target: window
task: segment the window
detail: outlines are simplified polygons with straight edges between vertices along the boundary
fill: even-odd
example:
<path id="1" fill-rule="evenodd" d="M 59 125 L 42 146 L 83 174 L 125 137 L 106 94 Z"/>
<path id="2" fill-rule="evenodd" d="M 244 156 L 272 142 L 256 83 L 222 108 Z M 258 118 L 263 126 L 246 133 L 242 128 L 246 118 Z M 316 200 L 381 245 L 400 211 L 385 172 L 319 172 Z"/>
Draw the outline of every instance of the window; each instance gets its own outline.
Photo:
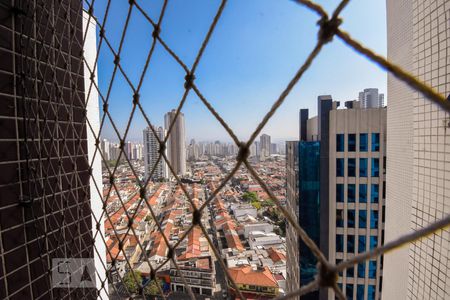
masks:
<path id="1" fill-rule="evenodd" d="M 367 162 L 368 162 L 367 158 L 360 158 L 359 161 L 359 176 L 362 177 L 366 177 L 368 176 L 367 167 Z"/>
<path id="2" fill-rule="evenodd" d="M 375 300 L 375 285 L 369 285 L 368 288 L 368 298 L 366 299 L 371 300 Z"/>
<path id="3" fill-rule="evenodd" d="M 378 237 L 376 236 L 370 236 L 370 250 L 375 249 L 377 247 L 378 243 Z"/>
<path id="4" fill-rule="evenodd" d="M 369 278 L 374 279 L 376 278 L 376 272 L 377 266 L 377 262 L 375 261 L 370 260 L 369 263 Z"/>
<path id="5" fill-rule="evenodd" d="M 366 236 L 364 236 L 360 235 L 358 238 L 358 253 L 362 253 L 366 251 Z"/>
<path id="6" fill-rule="evenodd" d="M 355 226 L 355 210 L 353 209 L 349 209 L 348 212 L 348 214 L 347 227 L 352 228 L 356 227 Z"/>
<path id="7" fill-rule="evenodd" d="M 336 259 L 336 265 L 337 265 L 342 262 L 342 259 Z M 339 276 L 343 276 L 343 272 L 341 271 L 339 271 Z"/>
<path id="8" fill-rule="evenodd" d="M 344 185 L 342 184 L 336 184 L 336 202 L 344 202 Z"/>
<path id="9" fill-rule="evenodd" d="M 350 253 L 354 253 L 355 251 L 355 236 L 353 235 L 348 235 L 347 238 L 347 252 Z"/>
<path id="10" fill-rule="evenodd" d="M 337 236 L 336 234 L 336 252 L 343 252 L 343 248 L 344 248 L 343 246 L 344 242 L 343 235 L 338 234 Z"/>
<path id="11" fill-rule="evenodd" d="M 338 209 L 336 212 L 336 227 L 344 227 L 344 213 L 342 209 Z"/>
<path id="12" fill-rule="evenodd" d="M 347 284 L 346 287 L 346 298 L 349 299 L 353 299 L 353 293 L 354 287 L 353 289 L 353 284 Z"/>
<path id="13" fill-rule="evenodd" d="M 379 158 L 372 158 L 371 161 L 371 176 L 374 177 L 379 177 Z"/>
<path id="14" fill-rule="evenodd" d="M 347 201 L 350 203 L 354 203 L 355 201 L 356 188 L 355 184 L 348 184 L 347 197 Z"/>
<path id="15" fill-rule="evenodd" d="M 360 144 L 359 146 L 360 152 L 367 152 L 368 150 L 368 134 L 366 133 L 361 133 L 360 136 Z"/>
<path id="16" fill-rule="evenodd" d="M 372 133 L 372 141 L 371 148 L 372 152 L 378 152 L 380 148 L 380 134 L 378 133 Z"/>
<path id="17" fill-rule="evenodd" d="M 378 203 L 379 201 L 379 185 L 377 184 L 372 184 L 371 187 L 371 203 Z"/>
<path id="18" fill-rule="evenodd" d="M 352 266 L 346 269 L 346 276 L 349 277 L 354 277 L 354 267 Z"/>
<path id="19" fill-rule="evenodd" d="M 351 152 L 355 152 L 356 150 L 356 134 L 348 134 L 348 151 Z"/>
<path id="20" fill-rule="evenodd" d="M 344 134 L 336 134 L 336 151 L 339 152 L 344 152 L 344 144 L 345 146 L 344 138 Z"/>
<path id="21" fill-rule="evenodd" d="M 376 210 L 371 210 L 370 227 L 372 229 L 377 229 L 378 227 L 378 211 Z"/>
<path id="22" fill-rule="evenodd" d="M 365 210 L 359 210 L 359 228 L 366 228 L 367 224 L 367 211 Z"/>
<path id="23" fill-rule="evenodd" d="M 361 262 L 363 263 L 359 263 L 357 267 L 357 274 L 358 278 L 365 278 L 365 272 L 366 262 Z"/>
<path id="24" fill-rule="evenodd" d="M 356 175 L 356 159 L 354 158 L 349 158 L 348 161 L 348 177 L 355 177 Z"/>
<path id="25" fill-rule="evenodd" d="M 339 177 L 343 177 L 344 175 L 344 158 L 337 158 L 336 161 L 336 176 Z"/>
<path id="26" fill-rule="evenodd" d="M 359 184 L 359 202 L 362 203 L 366 203 L 367 201 L 367 184 Z"/>
<path id="27" fill-rule="evenodd" d="M 357 287 L 357 295 L 356 299 L 359 300 L 364 300 L 364 285 L 358 284 Z"/>

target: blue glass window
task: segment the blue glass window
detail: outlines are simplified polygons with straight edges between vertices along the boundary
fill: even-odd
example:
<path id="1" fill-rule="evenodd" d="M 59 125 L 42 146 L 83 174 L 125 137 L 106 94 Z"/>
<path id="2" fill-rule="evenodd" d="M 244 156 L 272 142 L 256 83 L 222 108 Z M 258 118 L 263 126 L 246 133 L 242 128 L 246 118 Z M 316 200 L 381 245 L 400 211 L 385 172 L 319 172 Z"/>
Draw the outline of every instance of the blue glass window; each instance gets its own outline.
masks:
<path id="1" fill-rule="evenodd" d="M 355 210 L 353 209 L 348 209 L 348 216 L 347 223 L 347 227 L 352 228 L 356 227 L 355 226 Z"/>
<path id="2" fill-rule="evenodd" d="M 365 210 L 359 210 L 359 228 L 366 228 L 367 224 L 367 211 Z"/>
<path id="3" fill-rule="evenodd" d="M 380 134 L 378 133 L 372 133 L 372 142 L 371 146 L 372 152 L 378 152 L 380 148 Z"/>
<path id="4" fill-rule="evenodd" d="M 348 151 L 351 152 L 355 152 L 356 150 L 356 134 L 348 134 Z"/>
<path id="5" fill-rule="evenodd" d="M 375 300 L 375 285 L 369 285 L 368 288 L 368 298 L 366 299 L 371 300 Z"/>
<path id="6" fill-rule="evenodd" d="M 372 229 L 377 229 L 378 227 L 378 219 L 379 215 L 378 210 L 371 210 L 370 227 Z"/>
<path id="7" fill-rule="evenodd" d="M 347 200 L 349 203 L 353 203 L 355 202 L 356 190 L 356 185 L 354 184 L 348 184 L 347 196 Z"/>
<path id="8" fill-rule="evenodd" d="M 342 184 L 336 184 L 336 202 L 344 202 L 344 185 Z"/>
<path id="9" fill-rule="evenodd" d="M 360 158 L 359 161 L 359 176 L 362 177 L 367 177 L 368 175 L 367 167 L 368 165 L 368 159 L 366 158 Z"/>
<path id="10" fill-rule="evenodd" d="M 346 269 L 346 276 L 349 277 L 354 277 L 354 267 L 352 266 Z"/>
<path id="11" fill-rule="evenodd" d="M 379 201 L 379 185 L 377 184 L 372 184 L 371 187 L 371 203 L 378 203 Z"/>
<path id="12" fill-rule="evenodd" d="M 336 176 L 339 177 L 343 177 L 344 175 L 344 158 L 337 158 L 336 161 Z"/>
<path id="13" fill-rule="evenodd" d="M 344 242 L 344 240 L 343 235 L 338 234 L 337 236 L 336 234 L 336 252 L 343 252 L 344 246 L 343 248 Z"/>
<path id="14" fill-rule="evenodd" d="M 359 184 L 359 202 L 362 203 L 366 203 L 367 201 L 367 184 Z"/>
<path id="15" fill-rule="evenodd" d="M 353 291 L 354 289 L 353 284 L 347 284 L 346 287 L 346 298 L 350 300 L 354 299 L 353 298 Z"/>
<path id="16" fill-rule="evenodd" d="M 357 295 L 356 300 L 364 300 L 364 290 L 365 286 L 360 284 L 358 284 L 357 287 Z"/>
<path id="17" fill-rule="evenodd" d="M 360 235 L 358 238 L 358 253 L 362 253 L 366 251 L 366 236 Z"/>
<path id="18" fill-rule="evenodd" d="M 360 152 L 367 152 L 368 150 L 368 134 L 366 133 L 361 133 L 360 136 Z"/>
<path id="19" fill-rule="evenodd" d="M 342 262 L 342 259 L 336 259 L 336 265 L 337 265 Z M 339 271 L 339 276 L 343 276 L 343 272 L 341 271 Z"/>
<path id="20" fill-rule="evenodd" d="M 342 209 L 337 209 L 336 214 L 336 227 L 344 227 L 344 213 Z"/>
<path id="21" fill-rule="evenodd" d="M 375 261 L 370 260 L 369 263 L 369 278 L 374 279 L 376 278 L 376 272 L 377 266 L 377 262 Z"/>
<path id="22" fill-rule="evenodd" d="M 378 243 L 378 237 L 376 236 L 370 236 L 370 250 L 371 250 L 377 247 Z"/>
<path id="23" fill-rule="evenodd" d="M 344 144 L 345 146 L 344 138 L 344 134 L 336 134 L 336 151 L 339 152 L 344 152 Z"/>
<path id="24" fill-rule="evenodd" d="M 372 158 L 371 161 L 371 176 L 374 177 L 379 177 L 379 158 Z"/>
<path id="25" fill-rule="evenodd" d="M 354 158 L 349 158 L 348 161 L 348 177 L 355 177 L 356 175 L 356 159 Z"/>
<path id="26" fill-rule="evenodd" d="M 347 238 L 347 252 L 350 253 L 354 253 L 355 251 L 355 236 L 353 235 L 348 235 Z"/>
<path id="27" fill-rule="evenodd" d="M 361 262 L 363 263 L 359 263 L 357 267 L 358 278 L 364 278 L 365 276 L 365 270 L 366 262 Z"/>

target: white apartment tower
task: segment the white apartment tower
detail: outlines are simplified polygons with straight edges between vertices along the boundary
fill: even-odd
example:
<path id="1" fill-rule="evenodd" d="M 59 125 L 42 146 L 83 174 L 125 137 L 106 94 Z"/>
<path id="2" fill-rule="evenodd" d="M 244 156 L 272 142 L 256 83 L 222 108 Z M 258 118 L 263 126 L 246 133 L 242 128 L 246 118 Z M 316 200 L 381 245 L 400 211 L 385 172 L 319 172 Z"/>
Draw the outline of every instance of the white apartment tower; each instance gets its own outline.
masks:
<path id="1" fill-rule="evenodd" d="M 450 115 L 389 73 L 388 78 L 389 102 L 387 124 L 388 135 L 387 150 L 389 160 L 387 165 L 386 232 L 386 243 L 407 233 L 424 227 L 450 213 L 450 130 L 449 125 Z M 387 15 L 388 59 L 425 82 L 447 98 L 450 92 L 450 51 L 450 0 L 387 0 Z M 450 234 L 447 228 L 385 255 L 384 264 L 383 299 L 450 299 Z"/>
<path id="2" fill-rule="evenodd" d="M 378 89 L 376 88 L 368 88 L 363 91 L 359 93 L 359 101 L 362 109 L 371 108 L 380 108 L 384 106 L 384 94 L 379 93 Z"/>
<path id="3" fill-rule="evenodd" d="M 184 175 L 186 172 L 186 157 L 185 134 L 185 125 L 184 114 L 180 112 L 173 126 L 173 128 L 169 135 L 167 142 L 167 153 L 168 159 L 176 174 L 179 175 Z M 176 110 L 173 110 L 165 114 L 165 127 L 166 131 L 169 131 L 170 126 L 175 118 L 176 114 Z"/>
<path id="4" fill-rule="evenodd" d="M 270 156 L 271 152 L 271 138 L 270 136 L 266 134 L 262 134 L 260 137 L 260 159 L 263 160 L 264 160 Z"/>
<path id="5" fill-rule="evenodd" d="M 165 137 L 165 130 L 161 127 L 154 128 L 155 133 L 151 130 L 150 126 L 143 130 L 144 152 L 145 174 L 146 179 L 149 177 L 153 169 L 155 169 L 151 177 L 152 180 L 159 180 L 168 178 L 168 174 L 167 165 L 163 157 L 158 161 L 160 145 L 157 136 L 162 142 Z M 155 135 L 156 132 L 157 138 Z"/>

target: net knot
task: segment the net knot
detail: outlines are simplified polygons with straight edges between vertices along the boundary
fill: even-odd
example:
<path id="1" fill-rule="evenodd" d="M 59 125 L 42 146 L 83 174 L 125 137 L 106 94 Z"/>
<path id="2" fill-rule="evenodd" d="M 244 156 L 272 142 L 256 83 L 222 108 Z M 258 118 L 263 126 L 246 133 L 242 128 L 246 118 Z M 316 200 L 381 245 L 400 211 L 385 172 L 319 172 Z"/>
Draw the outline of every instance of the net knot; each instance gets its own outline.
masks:
<path id="1" fill-rule="evenodd" d="M 109 182 L 112 186 L 114 183 L 114 177 L 112 174 L 109 179 Z"/>
<path id="2" fill-rule="evenodd" d="M 146 191 L 145 187 L 142 187 L 140 190 L 140 197 L 141 199 L 145 199 L 146 195 Z"/>
<path id="3" fill-rule="evenodd" d="M 338 27 L 341 25 L 342 21 L 340 18 L 334 18 L 330 19 L 329 20 L 327 16 L 325 16 L 319 20 L 318 25 L 320 26 L 319 37 L 319 38 L 322 42 L 327 43 L 331 41 L 338 30 Z"/>
<path id="4" fill-rule="evenodd" d="M 160 142 L 159 151 L 158 149 L 159 154 L 163 155 L 164 151 L 165 153 L 166 147 L 166 143 L 165 145 L 164 141 L 162 141 Z"/>
<path id="5" fill-rule="evenodd" d="M 185 83 L 184 85 L 185 89 L 189 89 L 192 88 L 193 82 L 195 79 L 195 75 L 194 75 L 190 73 L 188 73 L 185 77 Z"/>
<path id="6" fill-rule="evenodd" d="M 241 142 L 239 145 L 239 150 L 236 159 L 238 161 L 243 161 L 247 159 L 250 153 L 249 149 L 246 143 L 245 142 Z"/>
<path id="7" fill-rule="evenodd" d="M 160 27 L 159 25 L 155 25 L 154 28 L 154 29 L 152 33 L 152 37 L 155 39 L 159 37 L 160 31 Z"/>
<path id="8" fill-rule="evenodd" d="M 102 39 L 103 38 L 105 37 L 105 30 L 103 26 L 100 28 L 99 35 Z"/>
<path id="9" fill-rule="evenodd" d="M 195 225 L 200 225 L 201 223 L 201 219 L 202 215 L 201 211 L 196 208 L 195 208 L 193 212 L 193 216 L 192 223 L 195 227 Z"/>
<path id="10" fill-rule="evenodd" d="M 139 103 L 140 96 L 139 93 L 135 93 L 133 96 L 133 104 L 136 105 Z"/>
<path id="11" fill-rule="evenodd" d="M 317 267 L 319 271 L 319 286 L 322 287 L 333 287 L 336 282 L 337 282 L 338 276 L 338 275 L 334 267 L 328 263 L 318 263 Z"/>
<path id="12" fill-rule="evenodd" d="M 108 108 L 108 104 L 106 103 L 104 103 L 103 106 L 103 111 L 106 112 L 107 112 Z"/>
<path id="13" fill-rule="evenodd" d="M 169 245 L 168 250 L 167 257 L 169 260 L 173 258 L 174 251 L 172 247 L 170 246 Z"/>
<path id="14" fill-rule="evenodd" d="M 120 56 L 119 55 L 115 55 L 114 59 L 114 63 L 115 65 L 119 64 L 120 60 Z"/>

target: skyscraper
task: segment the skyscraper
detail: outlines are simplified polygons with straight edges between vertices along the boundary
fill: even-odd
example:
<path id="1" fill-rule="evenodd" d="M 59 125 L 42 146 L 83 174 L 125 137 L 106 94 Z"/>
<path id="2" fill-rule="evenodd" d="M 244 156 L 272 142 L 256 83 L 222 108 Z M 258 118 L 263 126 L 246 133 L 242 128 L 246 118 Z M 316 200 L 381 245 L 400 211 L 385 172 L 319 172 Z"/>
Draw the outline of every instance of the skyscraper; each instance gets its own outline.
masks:
<path id="1" fill-rule="evenodd" d="M 365 109 L 370 108 L 380 108 L 384 106 L 384 94 L 379 93 L 377 88 L 368 88 L 363 90 L 363 91 L 359 93 L 359 100 L 361 107 Z"/>
<path id="2" fill-rule="evenodd" d="M 355 101 L 345 109 L 337 109 L 339 102 L 333 102 L 330 96 L 318 96 L 319 116 L 300 121 L 307 126 L 306 140 L 287 142 L 287 198 L 288 208 L 296 213 L 299 223 L 330 261 L 338 263 L 359 253 L 367 251 L 382 244 L 383 216 L 385 183 L 384 176 L 386 125 L 386 108 L 368 109 L 360 109 L 359 102 Z M 346 295 L 351 299 L 378 299 L 380 294 L 381 278 L 382 273 L 381 258 L 377 258 L 347 270 L 339 275 L 338 284 Z M 286 237 L 288 263 L 287 286 L 288 292 L 297 288 L 299 283 L 304 286 L 314 279 L 317 261 L 303 242 L 297 240 L 296 233 L 288 225 Z M 302 299 L 334 299 L 334 292 L 326 289 L 302 296 Z M 291 273 L 299 269 L 299 275 Z M 299 277 L 299 282 L 294 281 Z"/>
<path id="3" fill-rule="evenodd" d="M 262 134 L 260 137 L 260 158 L 262 161 L 269 157 L 271 153 L 271 138 L 270 136 L 266 134 Z"/>
<path id="4" fill-rule="evenodd" d="M 173 128 L 169 135 L 167 142 L 167 156 L 170 163 L 174 170 L 177 175 L 184 175 L 186 172 L 186 157 L 185 134 L 185 127 L 184 114 L 180 112 L 173 126 Z M 170 126 L 175 118 L 176 114 L 176 110 L 173 110 L 165 114 L 165 128 L 168 133 Z"/>
<path id="5" fill-rule="evenodd" d="M 144 152 L 145 178 L 148 179 L 154 167 L 153 173 L 151 177 L 152 180 L 159 180 L 168 178 L 168 172 L 167 165 L 163 157 L 158 162 L 160 148 L 160 144 L 157 138 L 158 137 L 160 141 L 164 141 L 166 135 L 165 130 L 161 127 L 154 128 L 155 134 L 149 126 L 143 132 Z"/>
<path id="6" fill-rule="evenodd" d="M 449 123 L 450 115 L 399 80 L 388 73 L 388 88 L 389 100 L 387 125 L 389 134 L 388 139 L 387 189 L 386 212 L 386 243 L 414 230 L 420 229 L 450 213 L 450 172 L 450 132 Z M 450 54 L 448 50 L 450 43 L 449 29 L 450 17 L 450 1 L 387 0 L 388 59 L 424 81 L 446 97 L 450 94 L 449 76 Z M 384 264 L 383 299 L 450 299 L 449 239 L 450 235 L 447 228 L 385 255 Z"/>

